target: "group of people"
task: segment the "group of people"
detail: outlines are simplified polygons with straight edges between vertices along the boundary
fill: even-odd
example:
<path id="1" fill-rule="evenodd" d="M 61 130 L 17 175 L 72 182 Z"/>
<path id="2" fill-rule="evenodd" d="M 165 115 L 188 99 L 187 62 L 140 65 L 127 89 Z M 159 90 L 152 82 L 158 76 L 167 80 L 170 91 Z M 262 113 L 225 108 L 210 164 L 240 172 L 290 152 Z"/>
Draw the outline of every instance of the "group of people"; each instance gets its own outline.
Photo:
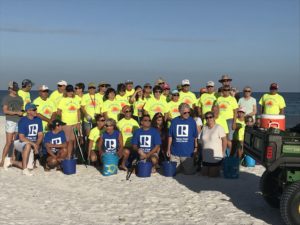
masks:
<path id="1" fill-rule="evenodd" d="M 119 169 L 128 170 L 129 162 L 132 158 L 151 161 L 153 166 L 152 172 L 155 173 L 161 161 L 166 160 L 176 161 L 178 170 L 182 171 L 186 174 L 194 174 L 200 166 L 202 175 L 211 176 L 219 176 L 221 163 L 227 148 L 232 156 L 243 157 L 243 146 L 244 130 L 246 125 L 252 126 L 256 122 L 257 108 L 256 99 L 251 96 L 252 90 L 248 85 L 243 90 L 243 97 L 238 97 L 236 89 L 231 86 L 232 79 L 227 75 L 222 75 L 220 81 L 221 87 L 216 90 L 214 81 L 208 81 L 205 88 L 201 88 L 199 98 L 190 89 L 190 80 L 184 79 L 175 89 L 171 90 L 170 86 L 164 79 L 158 79 L 153 87 L 149 82 L 142 85 L 133 86 L 133 81 L 127 80 L 123 83 L 118 84 L 116 89 L 106 82 L 94 83 L 89 83 L 87 93 L 85 93 L 85 84 L 80 82 L 73 86 L 62 80 L 57 83 L 57 89 L 51 93 L 47 85 L 43 84 L 38 87 L 39 96 L 32 101 L 30 93 L 33 83 L 28 79 L 23 80 L 21 90 L 17 82 L 11 81 L 8 85 L 8 94 L 3 100 L 2 105 L 6 120 L 5 128 L 6 134 L 6 143 L 4 148 L 0 165 L 6 169 L 12 165 L 21 168 L 24 175 L 32 175 L 30 170 L 36 166 L 37 159 L 46 171 L 55 168 L 60 169 L 61 160 L 72 158 L 77 145 L 83 144 L 88 162 L 96 167 L 100 167 L 103 154 L 117 154 L 120 160 Z M 282 96 L 278 92 L 278 87 L 277 83 L 271 83 L 269 92 L 263 95 L 259 101 L 261 108 L 261 114 L 284 114 L 285 102 Z M 12 145 L 14 150 L 12 156 L 7 157 Z"/>

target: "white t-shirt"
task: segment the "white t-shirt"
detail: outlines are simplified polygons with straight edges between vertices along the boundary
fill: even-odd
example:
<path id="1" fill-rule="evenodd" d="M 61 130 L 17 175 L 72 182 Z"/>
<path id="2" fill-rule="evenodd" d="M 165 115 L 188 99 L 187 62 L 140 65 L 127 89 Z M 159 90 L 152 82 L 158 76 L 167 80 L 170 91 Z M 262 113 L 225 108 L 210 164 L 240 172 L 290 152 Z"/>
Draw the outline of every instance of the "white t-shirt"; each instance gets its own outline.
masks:
<path id="1" fill-rule="evenodd" d="M 200 140 L 202 145 L 203 151 L 202 149 L 203 162 L 214 163 L 216 163 L 223 159 L 222 142 L 222 138 L 227 136 L 226 135 L 224 130 L 220 125 L 216 124 L 215 124 L 213 128 L 209 128 L 208 126 L 204 126 L 202 131 L 201 133 Z"/>
<path id="2" fill-rule="evenodd" d="M 194 119 L 196 122 L 197 127 L 201 126 L 202 128 L 203 124 L 202 121 L 200 117 L 194 117 Z M 200 139 L 200 136 L 201 132 L 200 134 L 199 132 L 197 140 L 198 139 Z"/>
<path id="3" fill-rule="evenodd" d="M 254 104 L 256 107 L 257 103 L 257 102 L 255 98 L 251 97 L 248 99 L 246 99 L 243 97 L 239 99 L 238 103 L 239 107 L 245 107 L 246 111 L 246 115 L 252 112 L 253 112 L 253 108 Z"/>

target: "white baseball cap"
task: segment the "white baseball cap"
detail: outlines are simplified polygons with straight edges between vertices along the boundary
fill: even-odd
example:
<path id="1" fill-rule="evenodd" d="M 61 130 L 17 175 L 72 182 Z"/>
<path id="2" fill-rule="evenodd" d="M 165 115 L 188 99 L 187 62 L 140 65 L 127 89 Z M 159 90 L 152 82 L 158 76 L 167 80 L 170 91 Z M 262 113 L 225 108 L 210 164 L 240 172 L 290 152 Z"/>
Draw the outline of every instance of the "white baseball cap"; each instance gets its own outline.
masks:
<path id="1" fill-rule="evenodd" d="M 208 81 L 206 84 L 207 87 L 211 86 L 214 87 L 215 85 L 213 81 Z"/>
<path id="2" fill-rule="evenodd" d="M 58 85 L 62 85 L 67 86 L 67 82 L 63 80 L 61 80 L 56 84 Z"/>
<path id="3" fill-rule="evenodd" d="M 49 90 L 48 86 L 44 85 L 40 85 L 38 88 L 39 91 Z"/>
<path id="4" fill-rule="evenodd" d="M 188 79 L 184 79 L 183 81 L 182 79 L 182 85 L 190 85 L 190 81 Z"/>

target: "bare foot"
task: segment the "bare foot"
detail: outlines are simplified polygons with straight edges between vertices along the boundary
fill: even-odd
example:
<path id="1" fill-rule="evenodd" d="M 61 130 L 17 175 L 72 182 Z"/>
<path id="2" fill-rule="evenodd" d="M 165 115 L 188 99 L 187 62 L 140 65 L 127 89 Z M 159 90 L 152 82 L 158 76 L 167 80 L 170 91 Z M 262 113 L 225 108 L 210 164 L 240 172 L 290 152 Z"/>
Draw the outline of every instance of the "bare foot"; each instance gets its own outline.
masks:
<path id="1" fill-rule="evenodd" d="M 155 167 L 152 167 L 152 173 L 156 173 L 157 171 Z"/>

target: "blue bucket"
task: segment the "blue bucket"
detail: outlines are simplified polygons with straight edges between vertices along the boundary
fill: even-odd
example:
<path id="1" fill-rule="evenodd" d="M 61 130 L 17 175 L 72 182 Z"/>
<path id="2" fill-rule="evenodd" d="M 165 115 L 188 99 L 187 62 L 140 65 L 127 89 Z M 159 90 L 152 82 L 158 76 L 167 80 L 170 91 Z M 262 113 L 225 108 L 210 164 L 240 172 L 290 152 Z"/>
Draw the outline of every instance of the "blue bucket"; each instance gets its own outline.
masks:
<path id="1" fill-rule="evenodd" d="M 169 161 L 165 161 L 163 162 L 162 163 L 163 175 L 167 177 L 172 177 L 176 175 L 176 170 L 177 162 Z"/>
<path id="2" fill-rule="evenodd" d="M 63 172 L 63 173 L 67 175 L 76 174 L 76 159 L 67 159 L 63 160 L 61 164 Z"/>
<path id="3" fill-rule="evenodd" d="M 247 155 L 246 154 L 245 159 L 244 157 L 246 167 L 255 167 L 256 163 L 256 161 L 251 157 Z"/>
<path id="4" fill-rule="evenodd" d="M 108 176 L 112 175 L 117 174 L 118 170 L 118 166 L 119 158 L 116 153 L 104 153 L 101 158 L 103 165 L 101 172 L 103 176 Z"/>
<path id="5" fill-rule="evenodd" d="M 150 162 L 139 161 L 137 165 L 137 176 L 140 177 L 150 177 L 151 175 L 152 167 L 152 163 Z"/>
<path id="6" fill-rule="evenodd" d="M 225 178 L 231 179 L 235 179 L 239 177 L 239 168 L 240 162 L 238 157 L 225 157 L 223 161 L 223 174 Z"/>

